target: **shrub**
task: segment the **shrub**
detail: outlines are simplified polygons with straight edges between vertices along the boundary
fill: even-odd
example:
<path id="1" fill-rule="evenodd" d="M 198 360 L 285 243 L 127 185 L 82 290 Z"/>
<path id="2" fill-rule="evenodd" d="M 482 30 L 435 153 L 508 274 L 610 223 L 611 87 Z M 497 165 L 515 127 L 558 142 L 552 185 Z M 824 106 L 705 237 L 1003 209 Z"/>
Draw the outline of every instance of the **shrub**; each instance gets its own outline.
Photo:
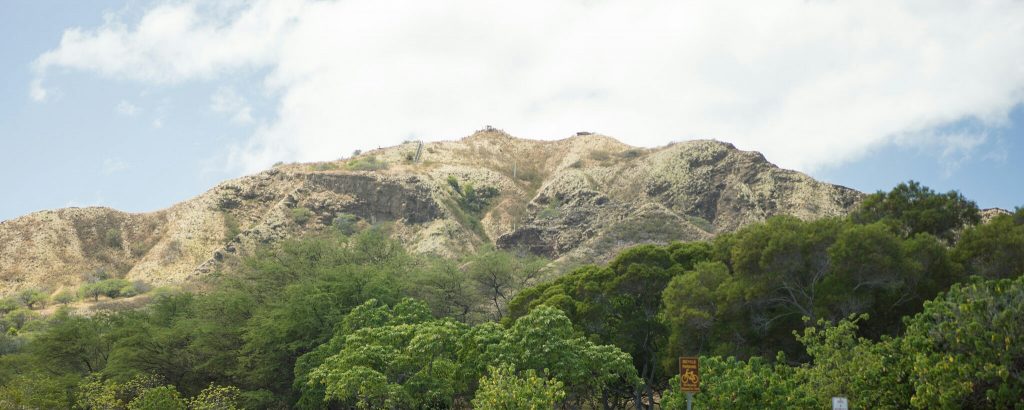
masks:
<path id="1" fill-rule="evenodd" d="M 290 209 L 290 216 L 293 221 L 299 225 L 304 225 L 315 215 L 312 211 L 307 208 L 303 207 L 298 207 Z"/>
<path id="2" fill-rule="evenodd" d="M 623 158 L 630 159 L 640 157 L 643 153 L 643 151 L 639 149 L 631 149 L 618 154 Z"/>
<path id="3" fill-rule="evenodd" d="M 137 258 L 143 256 L 149 250 L 149 246 L 143 242 L 133 242 L 129 247 L 130 252 L 132 256 Z"/>
<path id="4" fill-rule="evenodd" d="M 540 182 L 542 178 L 539 170 L 534 166 L 520 166 L 515 168 L 515 178 L 517 179 L 531 184 Z"/>
<path id="5" fill-rule="evenodd" d="M 139 291 L 132 282 L 122 279 L 106 279 L 97 282 L 84 284 L 80 287 L 79 292 L 83 297 L 91 297 L 96 301 L 100 295 L 104 295 L 110 298 L 127 297 L 137 295 Z"/>
<path id="6" fill-rule="evenodd" d="M 610 155 L 607 151 L 599 150 L 597 151 L 591 151 L 590 154 L 590 158 L 594 160 L 603 162 L 608 160 L 610 159 Z"/>
<path id="7" fill-rule="evenodd" d="M 18 300 L 24 305 L 30 309 L 34 309 L 38 305 L 43 306 L 48 299 L 46 294 L 36 289 L 26 289 L 18 294 Z"/>
<path id="8" fill-rule="evenodd" d="M 344 235 L 352 235 L 357 231 L 358 217 L 352 214 L 346 213 L 341 213 L 336 216 L 332 222 L 332 226 Z"/>
<path id="9" fill-rule="evenodd" d="M 180 241 L 174 238 L 163 250 L 160 256 L 163 263 L 168 264 L 175 262 L 179 258 L 184 255 L 184 250 Z"/>
<path id="10" fill-rule="evenodd" d="M 38 314 L 26 308 L 22 307 L 23 308 L 18 308 L 10 312 L 5 315 L 5 320 L 13 326 L 13 328 L 19 330 L 23 327 L 30 321 L 38 316 Z"/>
<path id="11" fill-rule="evenodd" d="M 76 295 L 72 292 L 67 290 L 62 290 L 62 291 L 53 296 L 53 301 L 60 304 L 65 305 L 75 301 L 77 299 Z"/>
<path id="12" fill-rule="evenodd" d="M 0 314 L 5 314 L 18 308 L 20 304 L 16 300 L 12 298 L 4 298 L 0 300 Z"/>
<path id="13" fill-rule="evenodd" d="M 561 213 L 560 206 L 561 208 L 561 201 L 556 198 L 548 202 L 547 206 L 538 213 L 538 218 L 543 219 L 553 219 L 558 217 Z"/>
<path id="14" fill-rule="evenodd" d="M 346 165 L 349 169 L 359 171 L 370 171 L 383 169 L 387 169 L 387 163 L 380 161 L 373 155 L 362 158 L 351 159 Z"/>
<path id="15" fill-rule="evenodd" d="M 484 187 L 477 189 L 470 183 L 460 184 L 456 177 L 449 175 L 447 180 L 449 184 L 458 196 L 457 200 L 461 209 L 479 218 L 490 203 L 490 200 L 498 195 L 498 190 L 493 187 Z"/>
<path id="16" fill-rule="evenodd" d="M 338 167 L 335 163 L 331 162 L 326 162 L 328 163 L 320 163 L 313 166 L 313 170 L 318 171 L 327 171 L 334 170 L 338 169 Z"/>
<path id="17" fill-rule="evenodd" d="M 223 212 L 224 227 L 225 237 L 229 240 L 238 236 L 241 232 L 239 223 L 237 217 L 227 212 Z"/>
<path id="18" fill-rule="evenodd" d="M 123 243 L 122 235 L 120 230 L 115 228 L 111 228 L 106 230 L 104 236 L 104 241 L 109 247 L 117 249 L 122 249 Z"/>

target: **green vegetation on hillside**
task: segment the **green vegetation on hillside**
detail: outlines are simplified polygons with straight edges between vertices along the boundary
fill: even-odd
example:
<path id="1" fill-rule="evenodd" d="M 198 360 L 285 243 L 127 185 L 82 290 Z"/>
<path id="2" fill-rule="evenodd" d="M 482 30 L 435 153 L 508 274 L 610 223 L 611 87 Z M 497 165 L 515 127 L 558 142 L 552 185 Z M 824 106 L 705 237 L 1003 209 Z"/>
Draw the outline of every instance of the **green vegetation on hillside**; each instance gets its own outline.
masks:
<path id="1" fill-rule="evenodd" d="M 1024 406 L 1024 320 L 1024 209 L 980 225 L 976 206 L 955 193 L 937 194 L 912 182 L 872 196 L 851 217 L 805 221 L 781 216 L 705 242 L 642 245 L 622 251 L 609 265 L 586 265 L 538 284 L 546 260 L 488 248 L 455 260 L 408 253 L 381 225 L 365 229 L 355 216 L 342 215 L 327 232 L 266 247 L 206 279 L 202 292 L 153 292 L 151 306 L 79 317 L 65 306 L 46 316 L 37 311 L 48 302 L 70 304 L 74 294 L 28 291 L 0 302 L 0 408 L 219 408 L 471 408 L 492 409 L 684 408 L 686 400 L 677 391 L 676 358 L 681 355 L 701 355 L 702 391 L 695 396 L 698 408 L 825 408 L 834 394 L 849 397 L 853 408 L 1012 408 Z M 98 275 L 81 288 L 82 298 L 119 297 L 141 290 L 129 281 Z M 466 186 L 457 182 L 452 187 L 467 202 Z"/>
<path id="2" fill-rule="evenodd" d="M 346 167 L 351 170 L 360 171 L 371 171 L 385 169 L 389 166 L 386 162 L 378 160 L 376 156 L 372 155 L 350 159 L 346 164 Z"/>

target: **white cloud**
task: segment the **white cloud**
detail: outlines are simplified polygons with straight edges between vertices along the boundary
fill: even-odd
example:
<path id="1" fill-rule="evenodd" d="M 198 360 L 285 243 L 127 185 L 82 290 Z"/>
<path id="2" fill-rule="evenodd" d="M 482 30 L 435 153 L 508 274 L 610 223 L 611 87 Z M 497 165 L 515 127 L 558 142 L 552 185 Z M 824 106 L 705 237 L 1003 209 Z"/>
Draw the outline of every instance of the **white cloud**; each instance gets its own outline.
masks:
<path id="1" fill-rule="evenodd" d="M 806 170 L 858 158 L 874 147 L 915 137 L 950 144 L 932 131 L 962 118 L 974 118 L 986 127 L 1005 125 L 1007 111 L 1024 98 L 1024 1 L 829 2 L 794 0 L 778 2 L 738 2 L 527 0 L 521 2 L 445 0 L 429 2 L 266 0 L 204 8 L 188 1 L 155 6 L 135 24 L 113 19 L 95 29 L 67 29 L 58 48 L 39 56 L 35 66 L 41 79 L 55 66 L 91 71 L 114 78 L 162 84 L 268 71 L 262 86 L 280 97 L 274 121 L 260 128 L 231 155 L 235 163 L 253 171 L 279 160 L 313 160 L 337 157 L 354 149 L 393 144 L 412 134 L 427 139 L 456 139 L 488 123 L 529 138 L 561 138 L 581 129 L 598 131 L 638 145 L 657 145 L 685 138 L 716 138 L 761 151 L 780 165 Z"/>
<path id="2" fill-rule="evenodd" d="M 215 112 L 227 114 L 231 116 L 231 121 L 237 124 L 247 124 L 252 122 L 251 107 L 245 98 L 229 87 L 221 87 L 211 96 L 210 109 Z"/>
<path id="3" fill-rule="evenodd" d="M 108 158 L 103 161 L 101 169 L 101 174 L 108 175 L 129 169 L 129 164 L 123 160 L 118 158 Z"/>
<path id="4" fill-rule="evenodd" d="M 119 114 L 128 116 L 132 116 L 136 115 L 139 111 L 138 107 L 132 103 L 126 100 L 121 100 L 115 109 Z"/>
<path id="5" fill-rule="evenodd" d="M 94 194 L 92 199 L 82 199 L 78 198 L 72 199 L 66 202 L 63 208 L 78 207 L 92 207 L 105 206 L 105 201 L 102 194 L 98 190 Z"/>
<path id="6" fill-rule="evenodd" d="M 29 94 L 32 99 L 37 102 L 41 102 L 46 100 L 48 94 L 46 89 L 42 85 L 42 80 L 39 78 L 35 78 L 30 84 Z"/>

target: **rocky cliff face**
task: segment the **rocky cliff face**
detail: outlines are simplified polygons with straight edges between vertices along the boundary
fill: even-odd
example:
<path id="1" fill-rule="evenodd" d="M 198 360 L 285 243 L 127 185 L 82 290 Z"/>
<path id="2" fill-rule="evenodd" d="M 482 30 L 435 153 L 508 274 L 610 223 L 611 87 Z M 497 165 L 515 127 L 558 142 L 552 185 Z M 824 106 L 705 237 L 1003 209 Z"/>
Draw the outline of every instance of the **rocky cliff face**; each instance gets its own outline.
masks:
<path id="1" fill-rule="evenodd" d="M 807 219 L 845 214 L 863 196 L 857 191 L 816 181 L 806 175 L 776 167 L 758 153 L 736 150 L 732 145 L 715 141 L 689 141 L 654 149 L 633 148 L 610 138 L 590 134 L 557 141 L 535 141 L 514 138 L 496 130 L 485 130 L 458 141 L 400 145 L 333 162 L 283 165 L 261 173 L 228 181 L 199 196 L 162 211 L 143 214 L 128 214 L 105 208 L 76 208 L 39 212 L 0 223 L 0 295 L 31 287 L 51 290 L 76 286 L 87 276 L 102 270 L 109 275 L 156 284 L 184 283 L 215 270 L 231 255 L 244 254 L 263 244 L 328 228 L 339 215 L 354 217 L 361 224 L 392 222 L 394 235 L 414 251 L 453 257 L 491 243 L 505 249 L 523 249 L 568 263 L 605 261 L 623 247 L 639 243 L 706 239 L 780 213 Z"/>

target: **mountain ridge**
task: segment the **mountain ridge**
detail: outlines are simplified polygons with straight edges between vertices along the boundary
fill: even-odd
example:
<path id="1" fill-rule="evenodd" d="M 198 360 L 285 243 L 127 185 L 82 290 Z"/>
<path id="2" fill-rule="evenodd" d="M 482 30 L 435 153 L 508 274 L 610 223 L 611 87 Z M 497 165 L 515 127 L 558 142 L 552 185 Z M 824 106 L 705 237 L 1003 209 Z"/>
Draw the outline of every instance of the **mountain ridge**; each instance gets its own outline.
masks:
<path id="1" fill-rule="evenodd" d="M 460 140 L 423 143 L 414 140 L 335 161 L 286 164 L 218 184 L 206 192 L 162 210 L 144 213 L 128 213 L 102 207 L 72 208 L 36 212 L 0 223 L 0 293 L 6 294 L 31 287 L 52 290 L 73 286 L 98 273 L 159 285 L 188 283 L 218 269 L 226 259 L 284 239 L 326 229 L 341 215 L 349 215 L 360 226 L 390 221 L 393 235 L 414 252 L 454 257 L 490 244 L 504 249 L 521 248 L 568 264 L 605 261 L 621 248 L 639 243 L 707 239 L 780 213 L 806 219 L 844 215 L 864 194 L 851 189 L 814 180 L 805 174 L 776 167 L 757 152 L 737 150 L 732 144 L 711 140 L 691 140 L 656 148 L 636 148 L 604 135 L 582 133 L 566 139 L 547 141 L 521 139 L 489 127 Z"/>

